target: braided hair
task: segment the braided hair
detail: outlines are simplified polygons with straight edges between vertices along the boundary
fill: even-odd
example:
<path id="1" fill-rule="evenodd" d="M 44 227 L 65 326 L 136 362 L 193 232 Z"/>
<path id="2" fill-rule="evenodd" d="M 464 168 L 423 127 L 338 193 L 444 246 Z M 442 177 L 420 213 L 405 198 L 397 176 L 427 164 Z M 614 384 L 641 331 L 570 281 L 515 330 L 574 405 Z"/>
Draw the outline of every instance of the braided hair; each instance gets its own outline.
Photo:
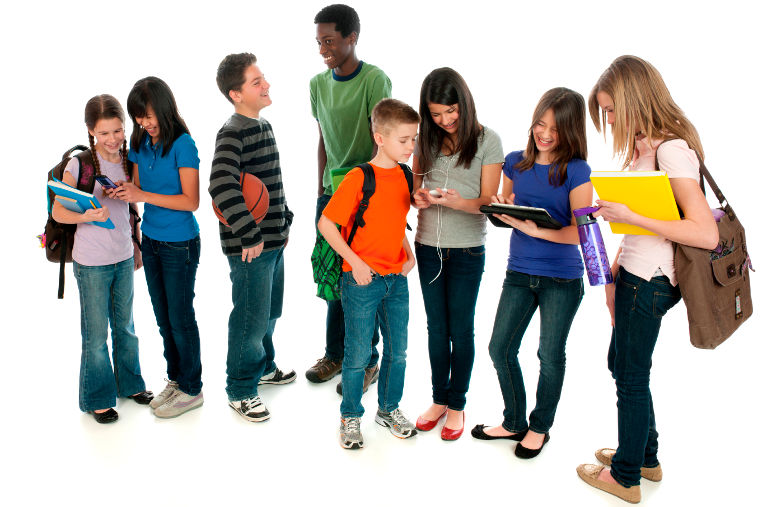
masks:
<path id="1" fill-rule="evenodd" d="M 89 131 L 94 130 L 95 126 L 99 120 L 117 118 L 123 123 L 125 119 L 124 110 L 116 98 L 108 94 L 102 94 L 91 98 L 87 103 L 85 109 L 85 123 L 88 129 L 88 138 L 96 176 L 101 174 L 98 158 L 95 149 L 95 140 L 93 136 Z M 127 163 L 127 143 L 125 138 L 122 147 L 120 151 L 124 173 L 129 181 L 131 178 L 131 172 L 132 165 Z"/>

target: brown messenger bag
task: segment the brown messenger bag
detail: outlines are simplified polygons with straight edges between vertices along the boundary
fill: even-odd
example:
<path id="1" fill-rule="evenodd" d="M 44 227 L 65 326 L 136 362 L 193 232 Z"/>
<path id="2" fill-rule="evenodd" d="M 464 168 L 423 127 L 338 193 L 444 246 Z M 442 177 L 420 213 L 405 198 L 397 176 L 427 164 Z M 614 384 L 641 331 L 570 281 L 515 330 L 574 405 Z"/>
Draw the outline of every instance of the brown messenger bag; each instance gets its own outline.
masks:
<path id="1" fill-rule="evenodd" d="M 705 178 L 721 206 L 713 211 L 719 231 L 719 242 L 714 251 L 675 243 L 674 261 L 677 281 L 686 307 L 689 326 L 690 342 L 697 348 L 714 349 L 732 335 L 737 328 L 751 316 L 752 312 L 749 272 L 752 268 L 746 242 L 745 231 L 725 197 L 699 157 L 700 185 L 704 193 Z"/>

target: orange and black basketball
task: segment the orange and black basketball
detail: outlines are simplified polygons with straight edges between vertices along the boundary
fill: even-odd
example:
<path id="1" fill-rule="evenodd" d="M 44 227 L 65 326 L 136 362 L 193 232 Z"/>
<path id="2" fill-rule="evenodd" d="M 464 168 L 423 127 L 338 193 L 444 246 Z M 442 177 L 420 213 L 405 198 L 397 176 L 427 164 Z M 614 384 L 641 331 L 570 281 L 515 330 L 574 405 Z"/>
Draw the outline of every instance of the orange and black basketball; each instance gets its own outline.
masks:
<path id="1" fill-rule="evenodd" d="M 252 215 L 257 224 L 261 222 L 267 214 L 269 206 L 269 195 L 266 187 L 260 179 L 250 174 L 243 173 L 241 180 L 242 193 L 247 207 Z M 212 206 L 217 217 L 222 224 L 228 226 L 228 223 L 216 205 L 212 200 Z"/>

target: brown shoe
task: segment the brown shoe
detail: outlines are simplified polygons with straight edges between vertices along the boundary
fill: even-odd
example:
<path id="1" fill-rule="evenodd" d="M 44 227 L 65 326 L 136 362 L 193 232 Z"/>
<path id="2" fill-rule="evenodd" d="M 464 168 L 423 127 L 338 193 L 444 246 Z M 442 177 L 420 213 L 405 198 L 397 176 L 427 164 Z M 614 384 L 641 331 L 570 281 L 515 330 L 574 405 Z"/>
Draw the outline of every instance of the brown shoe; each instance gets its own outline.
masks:
<path id="1" fill-rule="evenodd" d="M 617 483 L 614 484 L 603 481 L 598 478 L 601 471 L 604 470 L 604 466 L 587 464 L 583 464 L 578 466 L 576 470 L 580 478 L 585 482 L 593 487 L 609 493 L 631 503 L 639 503 L 641 500 L 641 495 L 640 486 L 625 487 Z"/>
<path id="2" fill-rule="evenodd" d="M 319 359 L 315 364 L 315 365 L 308 369 L 305 374 L 308 381 L 315 383 L 321 383 L 331 379 L 336 375 L 342 371 L 342 360 L 332 360 L 326 356 Z"/>
<path id="3" fill-rule="evenodd" d="M 660 464 L 655 467 L 641 467 L 640 475 L 643 478 L 653 482 L 658 482 L 662 480 L 663 473 L 662 472 L 662 468 Z M 612 459 L 616 452 L 616 449 L 603 448 L 596 451 L 595 454 L 597 460 L 604 465 L 609 466 L 611 465 Z"/>
<path id="4" fill-rule="evenodd" d="M 376 363 L 374 366 L 366 368 L 363 383 L 363 393 L 366 393 L 370 385 L 378 381 L 379 375 L 379 368 Z M 342 396 L 342 380 L 336 387 L 336 392 Z"/>

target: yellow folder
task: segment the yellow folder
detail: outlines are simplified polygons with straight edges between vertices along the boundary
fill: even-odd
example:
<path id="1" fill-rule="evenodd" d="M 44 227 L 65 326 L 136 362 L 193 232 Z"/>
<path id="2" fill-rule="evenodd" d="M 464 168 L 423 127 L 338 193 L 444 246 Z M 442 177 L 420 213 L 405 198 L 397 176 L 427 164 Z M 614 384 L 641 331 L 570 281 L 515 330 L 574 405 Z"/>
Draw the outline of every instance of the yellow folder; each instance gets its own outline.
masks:
<path id="1" fill-rule="evenodd" d="M 625 204 L 634 212 L 649 218 L 664 220 L 680 220 L 678 210 L 669 180 L 666 173 L 659 171 L 592 171 L 590 177 L 591 181 L 600 199 Z M 654 233 L 637 226 L 626 224 L 610 222 L 611 232 L 618 234 L 654 235 Z"/>

